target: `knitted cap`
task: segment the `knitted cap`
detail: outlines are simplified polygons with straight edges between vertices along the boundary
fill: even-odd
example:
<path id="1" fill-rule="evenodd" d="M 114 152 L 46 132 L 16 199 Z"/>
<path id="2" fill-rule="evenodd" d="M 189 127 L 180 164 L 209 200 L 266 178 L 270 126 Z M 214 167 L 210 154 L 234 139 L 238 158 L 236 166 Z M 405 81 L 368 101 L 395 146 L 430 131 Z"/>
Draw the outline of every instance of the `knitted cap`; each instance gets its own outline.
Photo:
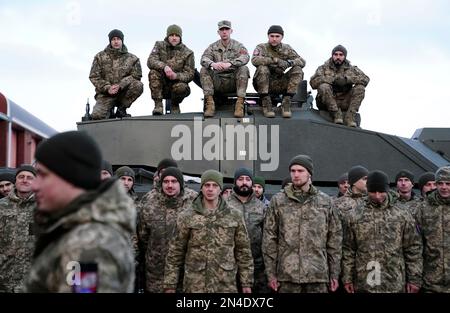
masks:
<path id="1" fill-rule="evenodd" d="M 161 172 L 161 170 L 166 168 L 169 167 L 174 167 L 178 168 L 176 161 L 170 158 L 165 158 L 158 163 L 157 167 L 157 171 L 160 172 Z"/>
<path id="2" fill-rule="evenodd" d="M 313 163 L 311 158 L 307 155 L 298 155 L 291 159 L 289 166 L 289 170 L 291 169 L 292 165 L 296 165 L 295 164 L 302 166 L 307 169 L 310 174 L 313 175 Z"/>
<path id="3" fill-rule="evenodd" d="M 264 178 L 259 176 L 255 176 L 253 180 L 253 183 L 254 185 L 257 184 L 261 185 L 264 190 L 265 188 L 265 180 Z"/>
<path id="4" fill-rule="evenodd" d="M 333 48 L 332 52 L 332 56 L 336 51 L 339 51 L 343 53 L 346 58 L 347 56 L 347 50 L 344 46 L 340 45 L 338 45 L 334 48 Z"/>
<path id="5" fill-rule="evenodd" d="M 408 178 L 411 182 L 413 185 L 414 183 L 414 174 L 408 170 L 404 169 L 402 170 L 396 174 L 395 181 L 397 182 L 400 178 L 404 177 Z"/>
<path id="6" fill-rule="evenodd" d="M 268 30 L 268 34 L 275 33 L 276 33 L 280 34 L 284 36 L 284 32 L 283 28 L 279 25 L 272 25 Z"/>
<path id="7" fill-rule="evenodd" d="M 123 176 L 127 176 L 131 177 L 135 182 L 135 174 L 134 170 L 127 166 L 122 166 L 116 170 L 115 175 L 118 179 L 119 178 Z"/>
<path id="8" fill-rule="evenodd" d="M 368 175 L 369 171 L 365 167 L 358 165 L 351 168 L 348 173 L 348 179 L 350 186 L 354 185 L 357 181 L 364 177 Z"/>
<path id="9" fill-rule="evenodd" d="M 435 181 L 435 174 L 432 172 L 425 172 L 419 177 L 418 182 L 418 187 L 421 192 L 423 188 L 429 181 Z"/>
<path id="10" fill-rule="evenodd" d="M 450 181 L 450 166 L 445 166 L 438 169 L 435 174 L 436 182 L 447 181 L 447 182 Z"/>
<path id="11" fill-rule="evenodd" d="M 161 175 L 161 185 L 165 177 L 170 176 L 174 177 L 178 181 L 180 185 L 180 189 L 183 190 L 184 188 L 184 180 L 182 172 L 177 168 L 175 167 L 167 167 Z"/>
<path id="12" fill-rule="evenodd" d="M 114 37 L 117 37 L 121 39 L 123 43 L 124 39 L 124 35 L 123 32 L 117 29 L 115 29 L 109 32 L 111 33 L 108 34 L 109 42 L 111 42 Z"/>
<path id="13" fill-rule="evenodd" d="M 166 33 L 167 37 L 174 34 L 179 36 L 181 39 L 182 35 L 182 30 L 180 26 L 173 24 L 174 25 L 170 25 L 167 29 L 167 31 Z"/>
<path id="14" fill-rule="evenodd" d="M 373 171 L 368 174 L 367 187 L 368 192 L 388 192 L 389 188 L 389 180 L 387 174 L 381 171 L 377 170 L 376 170 L 374 171 Z"/>
<path id="15" fill-rule="evenodd" d="M 110 173 L 112 177 L 113 174 L 113 171 L 112 166 L 108 161 L 104 160 L 102 161 L 102 165 L 101 169 L 102 171 L 105 170 L 109 173 Z"/>
<path id="16" fill-rule="evenodd" d="M 31 172 L 36 178 L 36 169 L 31 165 L 26 164 L 22 164 L 19 168 L 17 168 L 15 176 L 16 177 L 18 176 L 20 172 L 26 171 Z"/>
<path id="17" fill-rule="evenodd" d="M 237 179 L 241 176 L 248 176 L 253 182 L 253 175 L 250 170 L 250 169 L 244 167 L 240 168 L 239 168 L 235 171 L 234 178 L 235 183 Z"/>
<path id="18" fill-rule="evenodd" d="M 219 172 L 215 170 L 208 170 L 204 172 L 201 177 L 201 189 L 206 182 L 211 181 L 215 182 L 216 183 L 220 186 L 220 189 L 223 189 L 223 175 Z"/>

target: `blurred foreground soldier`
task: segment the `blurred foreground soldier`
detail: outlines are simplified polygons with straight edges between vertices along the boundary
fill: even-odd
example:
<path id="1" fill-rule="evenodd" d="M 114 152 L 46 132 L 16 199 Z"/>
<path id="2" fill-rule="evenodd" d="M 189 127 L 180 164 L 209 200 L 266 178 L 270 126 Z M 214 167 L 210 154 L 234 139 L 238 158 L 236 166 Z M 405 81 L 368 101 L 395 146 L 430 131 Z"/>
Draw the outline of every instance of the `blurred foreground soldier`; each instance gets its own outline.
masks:
<path id="1" fill-rule="evenodd" d="M 141 256 L 145 256 L 145 260 L 141 258 L 140 262 L 144 262 L 145 270 L 145 288 L 146 292 L 161 293 L 165 290 L 163 288 L 165 260 L 167 253 L 169 242 L 175 231 L 177 215 L 184 210 L 192 205 L 192 202 L 198 193 L 185 195 L 184 190 L 184 184 L 183 175 L 179 169 L 174 167 L 167 167 L 161 175 L 162 189 L 162 194 L 154 201 L 141 204 L 138 228 L 138 241 Z M 181 286 L 179 288 L 181 292 Z"/>
<path id="2" fill-rule="evenodd" d="M 166 292 L 174 292 L 179 281 L 180 272 L 184 264 L 184 272 L 183 291 L 187 293 L 201 292 L 206 293 L 237 293 L 237 276 L 244 293 L 250 293 L 253 282 L 253 261 L 248 234 L 241 211 L 230 208 L 220 195 L 223 184 L 223 175 L 215 170 L 208 170 L 203 173 L 201 179 L 201 193 L 194 201 L 191 207 L 181 213 L 177 220 L 176 234 L 171 240 L 165 266 L 164 285 Z"/>
<path id="3" fill-rule="evenodd" d="M 112 166 L 108 161 L 104 160 L 102 161 L 101 176 L 101 180 L 104 180 L 112 177 L 113 175 L 113 171 Z"/>
<path id="4" fill-rule="evenodd" d="M 232 193 L 233 187 L 233 185 L 231 184 L 224 184 L 224 185 L 223 189 L 221 193 L 223 199 L 226 200 L 229 198 Z"/>
<path id="5" fill-rule="evenodd" d="M 446 166 L 438 169 L 435 174 L 437 189 L 428 194 L 425 201 L 418 211 L 418 218 L 422 231 L 424 245 L 423 254 L 423 288 L 425 292 L 429 292 L 450 293 L 450 191 L 450 166 Z"/>
<path id="6" fill-rule="evenodd" d="M 122 166 L 116 170 L 115 175 L 123 184 L 127 193 L 131 198 L 132 200 L 136 202 L 138 197 L 133 187 L 134 187 L 135 179 L 135 174 L 134 170 L 127 166 Z"/>
<path id="7" fill-rule="evenodd" d="M 426 172 L 420 176 L 418 180 L 418 187 L 421 193 L 421 199 L 425 199 L 427 194 L 432 191 L 436 189 L 435 173 L 431 172 Z"/>
<path id="8" fill-rule="evenodd" d="M 262 100 L 263 112 L 264 116 L 270 118 L 275 117 L 275 113 L 272 108 L 271 95 L 283 94 L 282 107 L 282 116 L 288 118 L 292 117 L 291 108 L 291 97 L 295 95 L 299 84 L 303 79 L 304 74 L 302 69 L 305 65 L 305 60 L 297 54 L 297 52 L 289 45 L 281 42 L 284 36 L 284 31 L 282 27 L 278 25 L 272 25 L 268 30 L 268 42 L 260 44 L 254 49 L 252 60 L 252 64 L 257 68 L 253 80 L 253 86 L 260 96 Z"/>
<path id="9" fill-rule="evenodd" d="M 244 45 L 230 37 L 233 31 L 231 27 L 231 22 L 226 20 L 218 22 L 218 32 L 220 39 L 209 46 L 204 52 L 201 58 L 201 63 L 202 67 L 200 73 L 201 82 L 206 102 L 206 107 L 204 113 L 204 117 L 213 117 L 215 113 L 215 109 L 214 94 L 237 93 L 237 99 L 235 105 L 234 116 L 240 118 L 244 116 L 244 104 L 248 81 L 250 75 L 248 67 L 246 65 L 249 60 L 248 52 Z"/>
<path id="10" fill-rule="evenodd" d="M 368 174 L 367 182 L 368 198 L 356 208 L 354 214 L 350 215 L 346 227 L 343 246 L 342 271 L 342 278 L 346 291 L 350 293 L 356 292 L 393 293 L 404 292 L 417 293 L 421 285 L 422 265 L 422 244 L 412 216 L 394 201 L 389 193 L 388 177 L 384 172 L 374 171 Z"/>
<path id="11" fill-rule="evenodd" d="M 124 36 L 120 30 L 114 29 L 108 34 L 109 44 L 106 48 L 95 56 L 91 69 L 89 77 L 95 88 L 96 96 L 95 94 L 96 103 L 92 112 L 92 119 L 96 120 L 115 117 L 110 114 L 117 106 L 116 118 L 131 117 L 126 111 L 132 104 L 143 92 L 143 85 L 141 82 L 142 72 L 139 59 L 134 55 L 128 52 L 127 47 L 123 44 Z"/>
<path id="12" fill-rule="evenodd" d="M 0 176 L 0 199 L 6 197 L 13 188 L 15 183 L 15 177 L 13 173 L 1 173 Z"/>
<path id="13" fill-rule="evenodd" d="M 347 49 L 341 45 L 338 45 L 333 49 L 331 58 L 318 68 L 310 80 L 310 84 L 313 89 L 317 89 L 317 95 L 316 100 L 319 110 L 328 110 L 333 119 L 334 123 L 339 124 L 345 123 L 348 126 L 356 128 L 355 115 L 358 111 L 365 94 L 365 88 L 369 82 L 369 77 L 364 74 L 358 67 L 352 66 L 347 58 Z M 344 118 L 342 112 L 346 112 Z"/>
<path id="14" fill-rule="evenodd" d="M 172 109 L 171 113 L 179 114 L 180 110 L 179 105 L 190 93 L 189 83 L 194 79 L 195 68 L 194 53 L 182 43 L 182 29 L 177 25 L 170 25 L 167 29 L 166 36 L 163 41 L 157 41 L 147 61 L 147 65 L 150 70 L 149 75 L 149 84 L 152 98 L 156 104 L 152 115 L 163 115 L 163 99 L 172 99 Z"/>
<path id="15" fill-rule="evenodd" d="M 332 210 L 330 197 L 319 190 L 311 184 L 311 177 L 313 173 L 313 163 L 310 157 L 306 155 L 298 155 L 290 161 L 289 169 L 292 181 L 283 190 L 272 197 L 265 219 L 263 238 L 263 256 L 270 289 L 284 293 L 298 293 L 302 292 L 315 293 L 325 293 L 330 289 L 333 293 L 338 287 L 338 280 L 340 269 L 342 234 L 341 224 L 337 214 Z"/>
<path id="16" fill-rule="evenodd" d="M 261 247 L 262 243 L 262 234 L 264 219 L 265 205 L 258 199 L 253 191 L 253 176 L 249 169 L 245 168 L 240 168 L 235 171 L 234 178 L 235 182 L 231 196 L 227 200 L 228 205 L 233 209 L 239 210 L 243 213 L 250 240 L 251 247 L 254 264 L 254 283 L 252 291 L 254 293 L 268 293 L 267 279 L 264 270 L 264 265 Z"/>
<path id="17" fill-rule="evenodd" d="M 25 292 L 132 292 L 134 285 L 134 265 L 131 241 L 131 235 L 134 231 L 136 215 L 133 202 L 126 194 L 120 182 L 116 180 L 107 180 L 102 182 L 100 177 L 102 157 L 98 146 L 93 139 L 83 132 L 72 131 L 58 134 L 43 142 L 38 147 L 35 154 L 37 175 L 33 185 L 38 207 L 38 211 L 35 218 L 38 227 L 37 240 L 33 263 L 25 284 Z"/>
<path id="18" fill-rule="evenodd" d="M 262 201 L 266 208 L 267 208 L 270 202 L 266 197 L 264 193 L 265 193 L 265 180 L 264 178 L 259 176 L 255 176 L 253 182 L 253 191 L 255 192 L 255 196 L 261 201 Z"/>
<path id="19" fill-rule="evenodd" d="M 339 198 L 345 195 L 350 186 L 348 180 L 348 175 L 346 172 L 339 177 L 337 182 L 338 184 L 338 193 L 336 197 L 337 198 Z"/>
<path id="20" fill-rule="evenodd" d="M 35 197 L 32 191 L 32 184 L 36 176 L 36 170 L 30 165 L 22 165 L 16 170 L 15 186 L 11 192 L 4 198 L 0 202 L 0 292 L 19 292 L 22 290 L 24 281 L 31 265 L 32 258 L 35 241 L 35 236 L 33 230 L 33 216 L 36 206 Z"/>

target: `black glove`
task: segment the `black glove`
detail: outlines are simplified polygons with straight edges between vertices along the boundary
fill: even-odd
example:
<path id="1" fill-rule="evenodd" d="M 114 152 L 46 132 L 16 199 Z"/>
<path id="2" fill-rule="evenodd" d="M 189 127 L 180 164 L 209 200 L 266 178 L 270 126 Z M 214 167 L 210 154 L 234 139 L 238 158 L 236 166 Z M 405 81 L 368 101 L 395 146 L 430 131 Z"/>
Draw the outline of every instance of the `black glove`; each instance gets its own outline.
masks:
<path id="1" fill-rule="evenodd" d="M 289 62 L 281 59 L 279 59 L 278 62 L 278 67 L 280 67 L 283 71 L 290 67 L 290 66 Z"/>
<path id="2" fill-rule="evenodd" d="M 348 83 L 347 78 L 342 76 L 337 76 L 334 80 L 333 85 L 334 85 L 339 88 L 341 88 L 345 87 Z"/>

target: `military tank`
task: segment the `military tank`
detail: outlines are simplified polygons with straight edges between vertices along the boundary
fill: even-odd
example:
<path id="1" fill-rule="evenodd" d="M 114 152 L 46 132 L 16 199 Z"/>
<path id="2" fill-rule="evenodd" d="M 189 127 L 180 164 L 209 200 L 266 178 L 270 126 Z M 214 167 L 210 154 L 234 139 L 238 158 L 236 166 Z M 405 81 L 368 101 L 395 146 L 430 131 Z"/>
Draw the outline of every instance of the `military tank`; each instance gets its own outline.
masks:
<path id="1" fill-rule="evenodd" d="M 270 119 L 263 116 L 258 94 L 246 94 L 246 114 L 244 118 L 234 118 L 233 113 L 233 106 L 235 95 L 223 95 L 216 99 L 216 116 L 205 119 L 202 113 L 167 114 L 160 116 L 140 116 L 101 120 L 87 120 L 77 123 L 78 130 L 86 131 L 96 139 L 105 157 L 115 167 L 126 165 L 136 169 L 141 169 L 146 179 L 144 183 L 151 183 L 151 174 L 161 159 L 171 157 L 177 161 L 183 173 L 192 177 L 192 181 L 196 181 L 206 169 L 214 169 L 223 173 L 225 180 L 231 182 L 236 168 L 244 166 L 252 169 L 255 175 L 264 177 L 268 183 L 269 193 L 276 192 L 284 179 L 289 176 L 288 165 L 291 158 L 299 154 L 306 154 L 311 156 L 314 162 L 313 184 L 330 194 L 335 193 L 338 177 L 353 166 L 359 164 L 371 169 L 380 169 L 386 172 L 390 178 L 392 185 L 396 174 L 400 169 L 409 169 L 417 177 L 428 170 L 434 172 L 437 168 L 450 163 L 450 128 L 428 128 L 418 129 L 410 139 L 363 129 L 359 127 L 361 119 L 357 114 L 357 128 L 333 124 L 328 112 L 313 108 L 313 97 L 307 90 L 307 84 L 304 80 L 299 86 L 297 94 L 292 98 L 292 118 L 284 119 L 278 111 L 276 117 Z M 274 97 L 273 103 L 281 102 L 280 98 Z M 166 101 L 166 109 L 170 107 L 170 100 Z"/>

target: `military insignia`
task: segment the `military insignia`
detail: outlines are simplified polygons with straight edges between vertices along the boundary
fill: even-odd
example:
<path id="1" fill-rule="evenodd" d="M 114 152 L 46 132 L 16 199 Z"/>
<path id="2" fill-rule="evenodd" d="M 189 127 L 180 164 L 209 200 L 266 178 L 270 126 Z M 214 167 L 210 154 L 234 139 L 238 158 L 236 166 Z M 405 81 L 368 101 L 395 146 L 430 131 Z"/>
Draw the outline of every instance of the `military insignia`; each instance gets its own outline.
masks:
<path id="1" fill-rule="evenodd" d="M 259 56 L 260 54 L 260 53 L 259 49 L 255 49 L 253 53 L 253 56 Z"/>

